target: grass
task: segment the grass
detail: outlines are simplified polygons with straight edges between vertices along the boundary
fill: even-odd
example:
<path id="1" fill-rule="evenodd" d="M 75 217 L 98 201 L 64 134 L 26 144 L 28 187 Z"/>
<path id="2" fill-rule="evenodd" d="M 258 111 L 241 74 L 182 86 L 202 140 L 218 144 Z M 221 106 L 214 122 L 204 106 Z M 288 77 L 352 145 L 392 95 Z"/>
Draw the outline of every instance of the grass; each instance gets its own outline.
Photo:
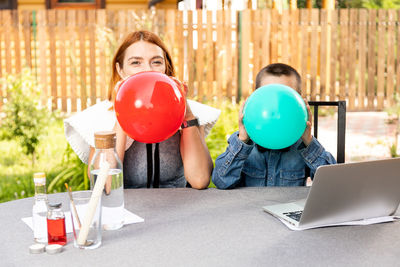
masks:
<path id="1" fill-rule="evenodd" d="M 0 174 L 0 202 L 34 196 L 33 173 L 41 171 L 45 172 L 47 176 L 47 180 L 50 181 L 61 171 L 62 167 L 61 165 L 67 145 L 64 135 L 62 122 L 62 118 L 52 118 L 47 129 L 47 134 L 41 137 L 41 141 L 37 153 L 37 160 L 35 166 L 32 166 L 31 157 L 24 154 L 17 142 L 13 141 L 0 141 L 0 167 L 2 171 Z"/>
<path id="2" fill-rule="evenodd" d="M 70 149 L 64 135 L 63 118 L 59 116 L 53 116 L 47 129 L 47 134 L 41 137 L 41 141 L 37 153 L 37 158 L 35 166 L 32 166 L 30 157 L 25 155 L 16 141 L 0 141 L 0 169 L 2 170 L 0 174 L 0 202 L 4 202 L 17 199 L 34 196 L 33 172 L 45 171 L 47 179 L 48 193 L 61 192 L 65 191 L 64 182 L 68 182 L 74 190 L 76 190 L 88 187 L 88 182 L 86 174 L 84 172 L 85 166 Z M 227 144 L 227 138 L 238 129 L 238 115 L 239 105 L 226 101 L 215 103 L 207 103 L 211 106 L 214 106 L 222 111 L 219 119 L 207 137 L 206 140 L 211 156 L 214 162 L 218 155 L 225 151 Z M 211 182 L 210 187 L 215 187 Z"/>

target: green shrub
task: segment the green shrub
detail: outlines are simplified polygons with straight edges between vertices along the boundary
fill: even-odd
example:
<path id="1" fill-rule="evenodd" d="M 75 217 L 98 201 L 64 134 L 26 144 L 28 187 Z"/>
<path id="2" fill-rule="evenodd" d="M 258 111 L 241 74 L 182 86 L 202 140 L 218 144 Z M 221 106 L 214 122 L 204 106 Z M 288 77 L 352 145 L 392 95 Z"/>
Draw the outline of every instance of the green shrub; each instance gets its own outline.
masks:
<path id="1" fill-rule="evenodd" d="M 19 75 L 8 75 L 1 80 L 2 88 L 7 94 L 7 101 L 2 108 L 2 112 L 4 117 L 1 122 L 0 139 L 5 140 L 16 140 L 20 145 L 26 155 L 31 155 L 32 165 L 35 163 L 35 154 L 40 140 L 40 136 L 44 133 L 49 117 L 49 113 L 45 107 L 40 107 L 40 96 L 41 90 L 35 79 L 29 69 L 24 69 Z"/>
<path id="2" fill-rule="evenodd" d="M 217 108 L 221 110 L 221 114 L 217 122 L 207 137 L 206 140 L 207 145 L 214 164 L 215 166 L 215 159 L 221 154 L 225 151 L 228 145 L 227 141 L 229 137 L 233 133 L 238 130 L 238 113 L 240 108 L 240 104 L 233 103 L 226 100 L 221 102 L 211 103 L 206 103 Z M 213 183 L 211 182 L 209 187 L 215 187 Z"/>
<path id="3" fill-rule="evenodd" d="M 74 191 L 83 190 L 88 190 L 90 186 L 89 185 L 89 179 L 87 173 L 87 165 L 82 162 L 77 155 L 68 144 L 67 148 L 64 155 L 64 158 L 60 165 L 63 169 L 49 184 L 47 189 L 49 193 L 58 192 L 63 192 L 65 189 L 66 182 L 70 188 Z"/>

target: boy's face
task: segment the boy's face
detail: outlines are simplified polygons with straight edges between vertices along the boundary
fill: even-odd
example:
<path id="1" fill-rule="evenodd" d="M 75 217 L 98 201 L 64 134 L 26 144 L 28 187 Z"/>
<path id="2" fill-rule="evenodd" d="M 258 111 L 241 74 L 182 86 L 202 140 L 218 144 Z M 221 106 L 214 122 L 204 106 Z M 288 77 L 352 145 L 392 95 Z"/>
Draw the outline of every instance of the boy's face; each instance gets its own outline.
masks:
<path id="1" fill-rule="evenodd" d="M 297 90 L 297 80 L 295 76 L 293 75 L 288 76 L 284 75 L 279 76 L 267 75 L 261 79 L 260 87 L 261 86 L 263 86 L 271 84 L 282 84 L 290 87 L 295 90 L 300 94 L 299 90 Z"/>

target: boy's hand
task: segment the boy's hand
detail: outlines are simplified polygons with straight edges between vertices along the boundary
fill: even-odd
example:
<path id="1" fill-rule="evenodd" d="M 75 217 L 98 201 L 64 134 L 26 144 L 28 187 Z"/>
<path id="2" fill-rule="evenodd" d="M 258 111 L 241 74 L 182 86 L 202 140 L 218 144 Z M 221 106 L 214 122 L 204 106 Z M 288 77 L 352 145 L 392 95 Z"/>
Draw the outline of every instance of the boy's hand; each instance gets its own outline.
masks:
<path id="1" fill-rule="evenodd" d="M 249 141 L 249 137 L 243 123 L 243 109 L 247 99 L 242 103 L 242 104 L 239 111 L 239 135 L 238 137 L 242 142 L 247 143 Z"/>
<path id="2" fill-rule="evenodd" d="M 308 116 L 308 120 L 306 125 L 307 125 L 305 130 L 302 136 L 301 136 L 303 143 L 307 146 L 311 143 L 312 139 L 311 129 L 312 127 L 312 114 L 310 108 L 310 107 L 307 100 L 305 98 L 304 100 L 307 108 Z"/>

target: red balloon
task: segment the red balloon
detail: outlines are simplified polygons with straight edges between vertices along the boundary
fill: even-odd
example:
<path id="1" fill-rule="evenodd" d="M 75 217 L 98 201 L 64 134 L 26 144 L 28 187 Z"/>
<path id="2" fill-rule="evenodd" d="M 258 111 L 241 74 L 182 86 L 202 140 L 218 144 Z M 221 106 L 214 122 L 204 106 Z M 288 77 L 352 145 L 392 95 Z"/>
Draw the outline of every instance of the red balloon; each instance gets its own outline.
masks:
<path id="1" fill-rule="evenodd" d="M 117 93 L 114 106 L 118 122 L 126 134 L 135 140 L 144 143 L 157 143 L 167 139 L 177 132 L 183 121 L 186 108 L 186 102 L 183 93 L 174 80 L 162 73 L 150 71 L 151 72 L 141 72 L 129 77 L 121 84 Z"/>

